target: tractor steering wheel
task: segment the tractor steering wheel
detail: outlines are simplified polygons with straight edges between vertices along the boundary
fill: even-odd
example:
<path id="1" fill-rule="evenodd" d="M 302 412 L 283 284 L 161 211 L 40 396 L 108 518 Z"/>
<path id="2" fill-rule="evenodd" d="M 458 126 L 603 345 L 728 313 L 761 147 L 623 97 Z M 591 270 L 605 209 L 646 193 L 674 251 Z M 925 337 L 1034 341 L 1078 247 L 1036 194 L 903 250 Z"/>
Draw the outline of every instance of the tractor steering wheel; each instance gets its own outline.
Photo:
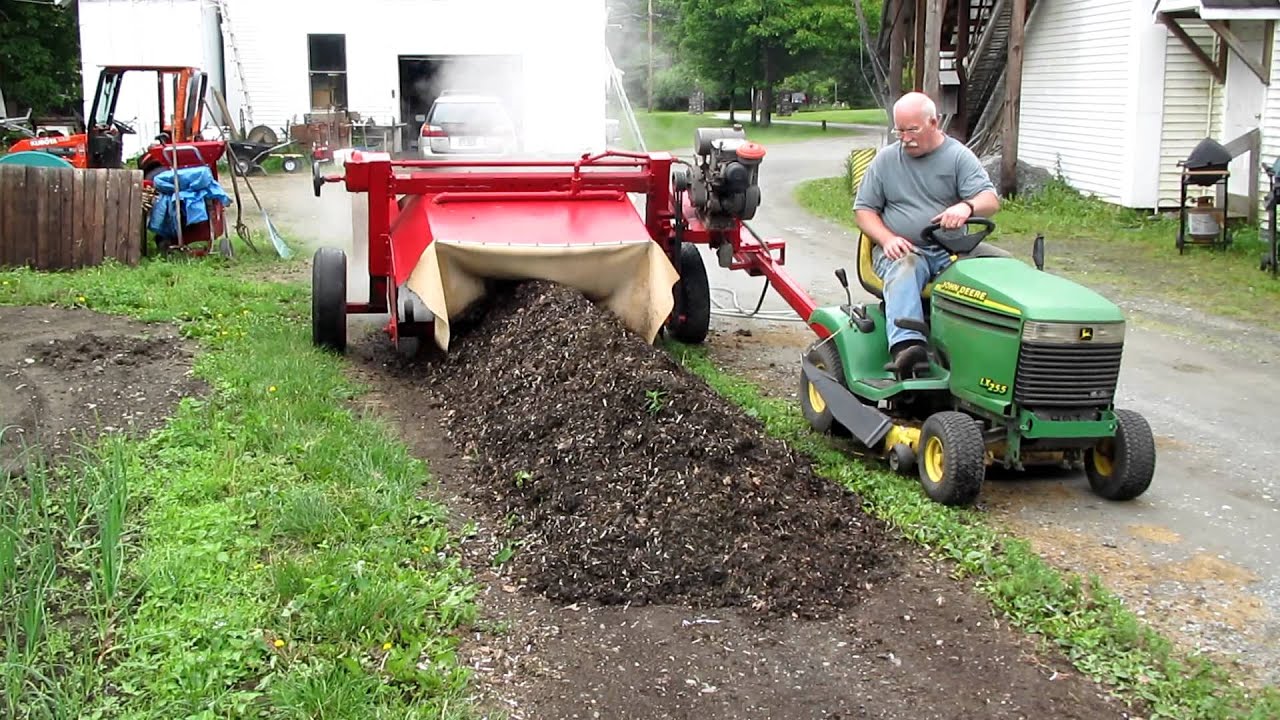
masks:
<path id="1" fill-rule="evenodd" d="M 982 225 L 985 229 L 975 233 L 969 233 L 959 237 L 949 237 L 943 238 L 935 235 L 936 231 L 941 230 L 943 226 L 939 223 L 932 224 L 922 230 L 921 237 L 926 245 L 937 245 L 954 254 L 966 254 L 970 252 L 995 229 L 995 223 L 986 217 L 972 216 L 965 221 L 964 226 L 973 225 Z"/>

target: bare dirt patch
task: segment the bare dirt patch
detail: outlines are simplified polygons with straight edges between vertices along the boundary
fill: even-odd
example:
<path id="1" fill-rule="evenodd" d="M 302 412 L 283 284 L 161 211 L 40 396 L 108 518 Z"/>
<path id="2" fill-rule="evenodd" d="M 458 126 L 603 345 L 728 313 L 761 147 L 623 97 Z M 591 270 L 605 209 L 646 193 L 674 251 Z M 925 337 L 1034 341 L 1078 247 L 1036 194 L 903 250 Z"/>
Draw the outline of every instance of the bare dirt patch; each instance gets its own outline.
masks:
<path id="1" fill-rule="evenodd" d="M 449 507 L 458 528 L 475 523 L 463 546 L 466 562 L 482 583 L 482 624 L 465 640 L 461 657 L 477 671 L 480 700 L 517 718 L 549 717 L 1078 718 L 1128 717 L 1127 711 L 1057 656 L 1037 653 L 1034 643 L 998 622 L 982 598 L 860 511 L 857 498 L 815 476 L 807 462 L 764 434 L 760 426 L 657 350 L 622 331 L 578 298 L 531 284 L 484 309 L 481 318 L 456 334 L 453 354 L 402 361 L 379 332 L 353 341 L 354 373 L 374 390 L 364 399 L 370 410 L 394 420 L 415 452 L 429 462 L 436 483 L 428 492 Z"/>
<path id="2" fill-rule="evenodd" d="M 35 449 L 51 460 L 74 452 L 78 443 L 109 432 L 142 433 L 160 426 L 183 396 L 202 393 L 205 385 L 190 375 L 192 354 L 186 342 L 170 327 L 146 324 L 84 310 L 0 306 L 0 428 L 5 429 L 0 442 L 0 472 L 20 472 Z"/>

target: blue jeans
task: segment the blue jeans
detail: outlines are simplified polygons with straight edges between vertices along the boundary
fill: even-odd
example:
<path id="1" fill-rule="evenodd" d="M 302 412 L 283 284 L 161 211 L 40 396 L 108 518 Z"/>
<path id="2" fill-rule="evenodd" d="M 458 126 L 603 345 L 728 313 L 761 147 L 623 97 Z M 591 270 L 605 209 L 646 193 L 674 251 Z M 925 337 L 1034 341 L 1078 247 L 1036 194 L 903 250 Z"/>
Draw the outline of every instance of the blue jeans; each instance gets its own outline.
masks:
<path id="1" fill-rule="evenodd" d="M 888 259 L 878 245 L 872 249 L 873 271 L 884 281 L 884 295 L 888 345 L 890 349 L 899 343 L 909 340 L 925 341 L 924 336 L 917 331 L 900 328 L 894 323 L 897 318 L 911 318 L 923 322 L 923 311 L 921 293 L 926 284 L 952 264 L 951 255 L 947 250 L 936 246 L 923 247 L 917 246 L 914 252 L 894 261 Z M 963 257 L 1010 257 L 1010 253 L 981 241 L 973 251 Z"/>

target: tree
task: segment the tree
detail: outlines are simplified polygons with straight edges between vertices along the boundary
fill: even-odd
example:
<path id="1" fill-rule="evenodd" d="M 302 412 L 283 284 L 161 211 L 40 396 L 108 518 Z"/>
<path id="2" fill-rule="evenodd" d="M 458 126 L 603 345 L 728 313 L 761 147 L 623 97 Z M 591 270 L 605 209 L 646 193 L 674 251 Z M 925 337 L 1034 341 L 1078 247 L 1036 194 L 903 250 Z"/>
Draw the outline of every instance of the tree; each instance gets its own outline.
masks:
<path id="1" fill-rule="evenodd" d="M 19 0 L 0 0 L 0 84 L 9 103 L 23 109 L 30 108 L 33 115 L 59 114 L 79 112 L 82 104 L 78 19 L 77 7 L 73 1 L 69 7 Z"/>
<path id="2" fill-rule="evenodd" d="M 846 65 L 860 48 L 856 15 L 849 0 L 673 0 L 679 12 L 674 34 L 682 57 L 703 74 L 735 87 L 757 87 L 763 91 L 761 125 L 768 126 L 771 122 L 774 86 L 785 76 L 831 63 Z"/>

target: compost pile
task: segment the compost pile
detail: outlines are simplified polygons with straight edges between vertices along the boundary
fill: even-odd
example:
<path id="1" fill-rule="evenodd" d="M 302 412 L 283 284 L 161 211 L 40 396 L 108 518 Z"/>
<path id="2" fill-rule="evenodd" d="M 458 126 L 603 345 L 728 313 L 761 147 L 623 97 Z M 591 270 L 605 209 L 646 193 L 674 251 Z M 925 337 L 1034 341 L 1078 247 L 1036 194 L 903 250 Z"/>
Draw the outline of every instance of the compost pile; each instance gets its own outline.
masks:
<path id="1" fill-rule="evenodd" d="M 809 465 L 763 431 L 763 426 L 641 338 L 626 330 L 610 311 L 595 306 L 578 291 L 540 281 L 508 285 L 456 324 L 450 354 L 413 370 L 427 375 L 446 417 L 444 426 L 452 441 L 469 457 L 473 498 L 481 501 L 499 518 L 514 517 L 521 536 L 514 569 L 536 590 L 555 600 L 638 604 L 680 602 L 698 607 L 747 606 L 767 614 L 823 617 L 858 601 L 868 584 L 893 572 L 883 527 L 860 510 L 858 497 L 815 475 Z"/>

